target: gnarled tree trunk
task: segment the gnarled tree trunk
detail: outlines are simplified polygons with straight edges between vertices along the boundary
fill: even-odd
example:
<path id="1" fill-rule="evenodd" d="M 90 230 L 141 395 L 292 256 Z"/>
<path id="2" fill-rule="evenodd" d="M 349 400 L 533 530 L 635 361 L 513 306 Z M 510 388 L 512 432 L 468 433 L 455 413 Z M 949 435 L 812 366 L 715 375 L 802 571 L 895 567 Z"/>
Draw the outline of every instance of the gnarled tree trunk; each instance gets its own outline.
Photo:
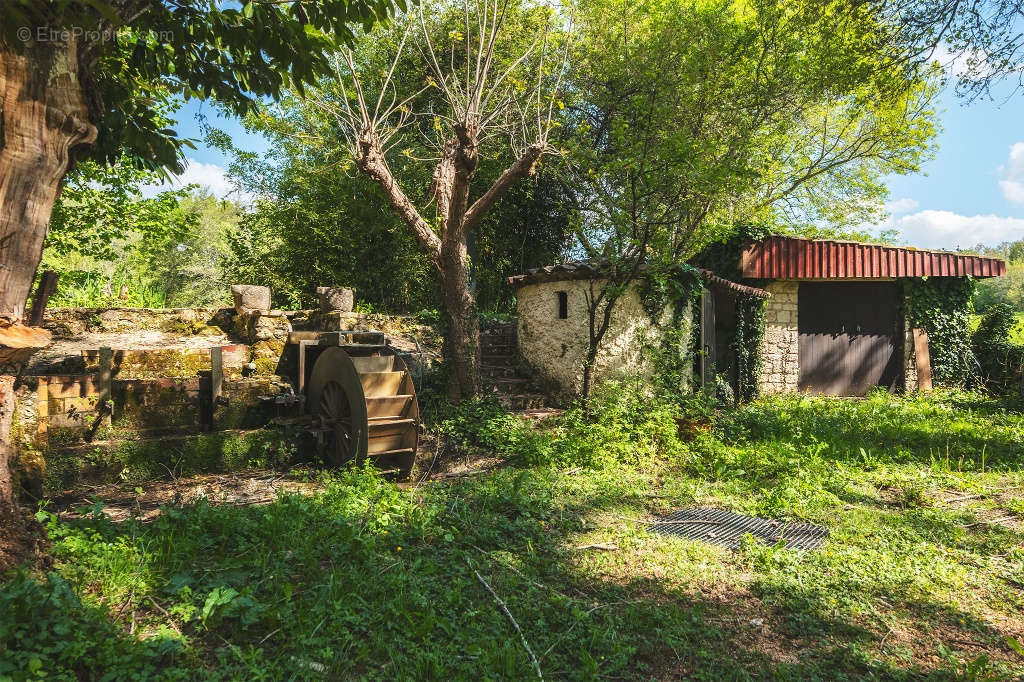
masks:
<path id="1" fill-rule="evenodd" d="M 0 45 L 0 317 L 17 325 L 24 317 L 26 304 L 39 262 L 53 207 L 63 180 L 71 165 L 73 148 L 95 141 L 97 130 L 90 122 L 79 69 L 77 45 L 73 36 L 68 42 L 27 42 L 19 53 L 7 45 Z M 0 363 L 0 518 L 5 523 L 15 511 L 10 466 L 14 453 L 10 432 L 14 406 L 14 381 L 20 369 L 20 361 Z"/>
<path id="2" fill-rule="evenodd" d="M 443 241 L 439 258 L 440 285 L 444 319 L 447 329 L 445 339 L 445 356 L 449 364 L 449 397 L 454 401 L 477 395 L 479 391 L 479 320 L 475 311 L 473 298 L 470 289 L 466 240 L 464 235 L 461 239 Z"/>

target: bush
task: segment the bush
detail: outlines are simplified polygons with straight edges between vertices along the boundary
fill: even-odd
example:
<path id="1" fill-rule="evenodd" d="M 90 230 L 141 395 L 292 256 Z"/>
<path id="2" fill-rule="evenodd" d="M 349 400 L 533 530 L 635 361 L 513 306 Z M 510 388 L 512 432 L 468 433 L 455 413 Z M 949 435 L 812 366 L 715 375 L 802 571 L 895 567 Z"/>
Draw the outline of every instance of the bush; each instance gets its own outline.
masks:
<path id="1" fill-rule="evenodd" d="M 566 412 L 553 430 L 538 427 L 506 410 L 494 399 L 467 402 L 454 407 L 438 424 L 438 432 L 464 447 L 479 447 L 506 457 L 521 457 L 529 464 L 553 464 L 567 466 L 600 467 L 616 463 L 642 464 L 653 459 L 676 458 L 687 451 L 679 433 L 680 423 L 690 410 L 675 402 L 648 395 L 635 383 L 608 381 L 595 388 L 591 400 L 591 418 L 587 419 L 581 405 L 575 404 Z M 699 414 L 708 408 L 702 403 L 691 410 Z"/>
<path id="2" fill-rule="evenodd" d="M 1010 335 L 1016 323 L 1013 307 L 1006 303 L 997 303 L 988 308 L 973 336 L 972 348 L 980 367 L 980 379 L 984 387 L 993 392 L 1006 393 L 1019 391 L 1024 373 L 1024 345 L 1011 342 Z"/>

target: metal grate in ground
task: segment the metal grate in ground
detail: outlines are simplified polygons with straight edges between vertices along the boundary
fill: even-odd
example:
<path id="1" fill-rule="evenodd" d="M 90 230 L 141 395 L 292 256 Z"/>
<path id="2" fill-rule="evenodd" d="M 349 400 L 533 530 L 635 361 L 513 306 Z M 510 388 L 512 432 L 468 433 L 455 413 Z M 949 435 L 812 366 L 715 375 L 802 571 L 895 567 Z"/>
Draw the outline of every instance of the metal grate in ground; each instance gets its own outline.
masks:
<path id="1" fill-rule="evenodd" d="M 724 510 L 709 508 L 687 508 L 672 513 L 646 525 L 647 529 L 655 533 L 702 541 L 731 549 L 737 549 L 743 536 L 749 533 L 766 544 L 774 545 L 781 541 L 790 549 L 813 549 L 821 546 L 827 538 L 829 532 L 825 528 L 808 523 L 783 521 L 751 517 Z"/>

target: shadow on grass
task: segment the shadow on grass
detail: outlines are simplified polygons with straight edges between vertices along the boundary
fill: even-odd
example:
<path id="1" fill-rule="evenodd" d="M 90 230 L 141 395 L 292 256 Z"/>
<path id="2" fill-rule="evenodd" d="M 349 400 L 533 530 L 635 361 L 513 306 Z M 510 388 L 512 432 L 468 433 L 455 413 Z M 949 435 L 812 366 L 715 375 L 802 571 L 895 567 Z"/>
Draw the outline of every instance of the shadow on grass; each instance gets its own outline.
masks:
<path id="1" fill-rule="evenodd" d="M 863 400 L 784 397 L 756 402 L 728 415 L 723 429 L 728 439 L 751 443 L 779 441 L 808 445 L 824 444 L 823 457 L 860 466 L 875 460 L 927 464 L 975 470 L 983 464 L 988 468 L 1019 471 L 1024 461 L 1024 414 L 1011 411 L 994 399 L 961 393 L 894 400 L 888 395 L 870 397 Z"/>
<path id="2" fill-rule="evenodd" d="M 583 495 L 560 497 L 556 492 L 564 475 L 546 470 L 506 469 L 478 479 L 402 492 L 370 471 L 346 471 L 326 479 L 323 491 L 310 497 L 288 496 L 266 506 L 196 506 L 168 508 L 153 521 L 113 523 L 99 516 L 71 522 L 49 521 L 62 573 L 45 586 L 23 577 L 0 586 L 2 604 L 15 618 L 0 625 L 0 676 L 38 669 L 82 678 L 225 679 L 527 679 L 534 675 L 531 661 L 504 613 L 477 577 L 477 572 L 507 604 L 549 679 L 920 679 L 927 676 L 913 666 L 874 661 L 871 648 L 878 635 L 838 613 L 825 590 L 756 580 L 753 593 L 701 594 L 641 575 L 612 580 L 587 571 L 572 544 L 587 515 L 644 503 L 636 491 L 610 477 Z M 751 626 L 752 616 L 767 610 L 772 616 L 768 627 Z M 960 622 L 963 614 L 947 612 L 942 619 Z M 922 602 L 921 609 L 946 609 L 945 605 Z"/>

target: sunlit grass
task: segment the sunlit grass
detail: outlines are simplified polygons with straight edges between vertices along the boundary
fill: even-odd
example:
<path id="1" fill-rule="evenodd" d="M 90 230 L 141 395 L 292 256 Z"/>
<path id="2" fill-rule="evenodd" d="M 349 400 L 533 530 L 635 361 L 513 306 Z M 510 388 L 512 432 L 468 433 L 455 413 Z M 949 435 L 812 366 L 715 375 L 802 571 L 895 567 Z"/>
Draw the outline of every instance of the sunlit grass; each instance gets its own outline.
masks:
<path id="1" fill-rule="evenodd" d="M 509 608 L 548 679 L 1007 679 L 1024 673 L 1024 659 L 1012 647 L 1024 634 L 1024 538 L 1017 517 L 1024 509 L 1024 417 L 981 395 L 955 394 L 899 399 L 880 394 L 861 401 L 790 398 L 764 400 L 717 416 L 714 430 L 684 443 L 661 431 L 665 405 L 634 411 L 629 396 L 619 392 L 615 408 L 604 406 L 602 429 L 577 429 L 573 414 L 532 434 L 488 408 L 465 412 L 439 427 L 472 449 L 474 440 L 509 456 L 512 466 L 474 477 L 402 490 L 364 469 L 325 475 L 315 496 L 289 496 L 267 506 L 169 508 L 154 521 L 113 524 L 100 515 L 76 522 L 47 517 L 58 563 L 52 585 L 39 576 L 18 578 L 0 589 L 0 612 L 16 614 L 14 622 L 0 618 L 0 678 L 37 661 L 42 671 L 89 678 L 138 671 L 155 678 L 294 679 L 525 679 L 535 676 L 529 655 L 502 609 L 475 576 L 477 571 Z M 651 516 L 687 505 L 716 506 L 761 516 L 813 521 L 829 528 L 830 540 L 820 551 L 799 552 L 747 543 L 738 552 L 651 534 L 643 526 Z"/>

